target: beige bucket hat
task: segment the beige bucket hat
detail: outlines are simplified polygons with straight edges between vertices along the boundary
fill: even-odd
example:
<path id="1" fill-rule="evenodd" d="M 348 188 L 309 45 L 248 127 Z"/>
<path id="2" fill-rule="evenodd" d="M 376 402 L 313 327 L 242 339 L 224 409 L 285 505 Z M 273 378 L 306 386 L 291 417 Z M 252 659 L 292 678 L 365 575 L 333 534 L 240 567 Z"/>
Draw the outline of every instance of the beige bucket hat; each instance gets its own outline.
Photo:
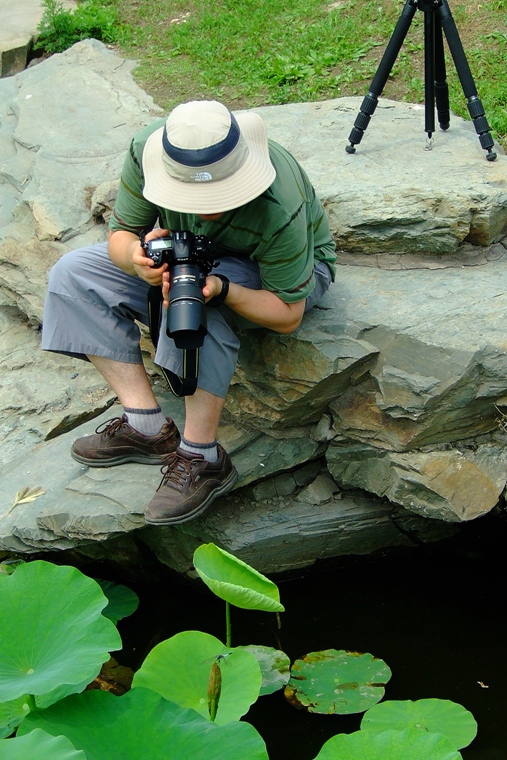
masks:
<path id="1" fill-rule="evenodd" d="M 142 159 L 145 182 L 143 193 L 146 199 L 158 206 L 180 212 L 202 214 L 214 214 L 242 206 L 262 194 L 274 181 L 276 173 L 270 159 L 265 125 L 258 114 L 247 111 L 233 113 L 224 105 L 216 101 L 192 101 L 178 106 L 171 112 L 164 126 L 151 134 L 145 145 Z"/>

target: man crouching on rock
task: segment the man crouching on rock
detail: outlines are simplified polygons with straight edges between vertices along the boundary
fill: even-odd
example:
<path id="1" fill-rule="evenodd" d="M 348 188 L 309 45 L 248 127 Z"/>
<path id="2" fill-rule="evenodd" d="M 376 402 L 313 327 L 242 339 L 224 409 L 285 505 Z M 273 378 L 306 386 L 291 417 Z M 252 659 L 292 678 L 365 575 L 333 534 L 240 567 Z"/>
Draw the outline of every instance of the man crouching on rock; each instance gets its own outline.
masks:
<path id="1" fill-rule="evenodd" d="M 42 349 L 89 359 L 113 389 L 125 412 L 96 430 L 96 434 L 75 440 L 71 453 L 75 460 L 91 467 L 104 467 L 131 462 L 162 464 L 162 481 L 146 511 L 145 522 L 155 525 L 173 525 L 193 519 L 233 486 L 238 476 L 229 456 L 216 439 L 224 402 L 237 362 L 240 329 L 264 327 L 279 333 L 291 333 L 299 326 L 304 314 L 324 295 L 334 277 L 335 249 L 326 215 L 303 169 L 285 149 L 268 139 L 262 119 L 253 112 L 232 113 L 217 101 L 193 101 L 176 107 L 169 116 L 141 130 L 133 139 L 124 164 L 119 191 L 111 218 L 108 243 L 97 244 L 64 254 L 50 272 L 44 316 Z M 209 274 L 202 289 L 207 309 L 207 332 L 200 352 L 197 390 L 185 398 L 185 423 L 182 437 L 173 421 L 165 418 L 157 402 L 143 364 L 136 320 L 148 325 L 148 292 L 151 286 L 162 286 L 166 305 L 170 282 L 167 262 L 157 268 L 141 246 L 139 235 L 144 230 L 146 241 L 165 236 L 178 229 L 211 239 L 221 275 Z M 162 329 L 154 361 L 160 366 L 180 375 L 182 352 Z"/>

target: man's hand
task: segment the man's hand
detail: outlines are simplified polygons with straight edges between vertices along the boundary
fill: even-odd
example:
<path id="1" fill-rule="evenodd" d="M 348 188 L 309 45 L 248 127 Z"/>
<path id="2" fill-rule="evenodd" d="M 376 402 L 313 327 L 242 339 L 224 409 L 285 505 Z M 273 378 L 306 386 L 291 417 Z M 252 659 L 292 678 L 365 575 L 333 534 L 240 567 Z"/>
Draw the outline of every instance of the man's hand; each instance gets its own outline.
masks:
<path id="1" fill-rule="evenodd" d="M 210 275 L 206 278 L 206 282 L 203 288 L 203 293 L 206 303 L 212 298 L 221 294 L 223 286 L 223 282 L 218 276 Z"/>
<path id="2" fill-rule="evenodd" d="M 161 285 L 163 274 L 169 266 L 165 263 L 160 267 L 155 267 L 153 262 L 146 254 L 140 243 L 139 238 L 131 232 L 119 230 L 110 232 L 108 246 L 109 255 L 112 261 L 124 271 L 131 275 L 136 275 L 151 285 Z M 157 229 L 147 233 L 146 239 L 151 240 L 169 235 L 169 231 L 165 229 Z"/>
<path id="3" fill-rule="evenodd" d="M 206 303 L 215 296 L 219 295 L 221 293 L 223 284 L 221 279 L 213 275 L 209 275 L 206 279 L 205 285 L 204 285 L 202 290 Z M 164 305 L 167 309 L 169 305 L 170 275 L 169 271 L 164 271 L 162 277 L 162 288 Z"/>
<path id="4" fill-rule="evenodd" d="M 154 262 L 146 254 L 145 250 L 139 244 L 134 250 L 132 256 L 132 264 L 135 271 L 138 276 L 153 286 L 162 285 L 163 273 L 168 269 L 168 265 L 165 261 L 160 267 L 154 267 Z M 149 232 L 145 237 L 146 241 L 169 236 L 169 231 L 165 229 L 159 229 Z"/>

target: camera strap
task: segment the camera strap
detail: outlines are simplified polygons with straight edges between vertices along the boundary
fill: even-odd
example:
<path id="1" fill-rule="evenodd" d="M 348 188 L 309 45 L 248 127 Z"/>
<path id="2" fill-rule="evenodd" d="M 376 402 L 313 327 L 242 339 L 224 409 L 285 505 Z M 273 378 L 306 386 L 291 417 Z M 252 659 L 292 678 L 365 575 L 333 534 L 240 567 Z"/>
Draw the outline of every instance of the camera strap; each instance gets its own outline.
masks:
<path id="1" fill-rule="evenodd" d="M 197 387 L 199 357 L 199 348 L 183 349 L 183 376 L 181 377 L 164 367 L 160 367 L 162 373 L 168 384 L 170 390 L 176 396 L 181 397 L 194 394 Z M 148 293 L 148 310 L 149 330 L 151 339 L 155 348 L 157 348 L 160 332 L 163 299 L 161 286 L 150 286 Z"/>

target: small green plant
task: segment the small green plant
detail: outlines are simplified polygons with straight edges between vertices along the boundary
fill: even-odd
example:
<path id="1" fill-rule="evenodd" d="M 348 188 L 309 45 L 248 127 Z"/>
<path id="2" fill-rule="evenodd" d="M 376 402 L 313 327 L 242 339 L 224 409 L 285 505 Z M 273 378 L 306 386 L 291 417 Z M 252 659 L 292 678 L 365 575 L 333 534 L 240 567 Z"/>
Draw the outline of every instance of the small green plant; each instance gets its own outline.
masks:
<path id="1" fill-rule="evenodd" d="M 82 0 L 74 11 L 65 9 L 59 0 L 43 0 L 42 4 L 44 11 L 41 21 L 38 27 L 38 34 L 35 47 L 36 51 L 52 54 L 62 52 L 80 40 L 94 38 L 107 43 L 119 41 L 125 28 L 120 24 L 115 8 L 110 3 L 97 0 Z"/>
<path id="2" fill-rule="evenodd" d="M 195 550 L 193 560 L 194 566 L 199 576 L 214 594 L 226 602 L 226 645 L 231 646 L 230 604 L 245 609 L 280 613 L 284 611 L 284 607 L 280 602 L 280 596 L 278 588 L 274 583 L 250 566 L 214 544 L 210 543 L 202 545 Z"/>

